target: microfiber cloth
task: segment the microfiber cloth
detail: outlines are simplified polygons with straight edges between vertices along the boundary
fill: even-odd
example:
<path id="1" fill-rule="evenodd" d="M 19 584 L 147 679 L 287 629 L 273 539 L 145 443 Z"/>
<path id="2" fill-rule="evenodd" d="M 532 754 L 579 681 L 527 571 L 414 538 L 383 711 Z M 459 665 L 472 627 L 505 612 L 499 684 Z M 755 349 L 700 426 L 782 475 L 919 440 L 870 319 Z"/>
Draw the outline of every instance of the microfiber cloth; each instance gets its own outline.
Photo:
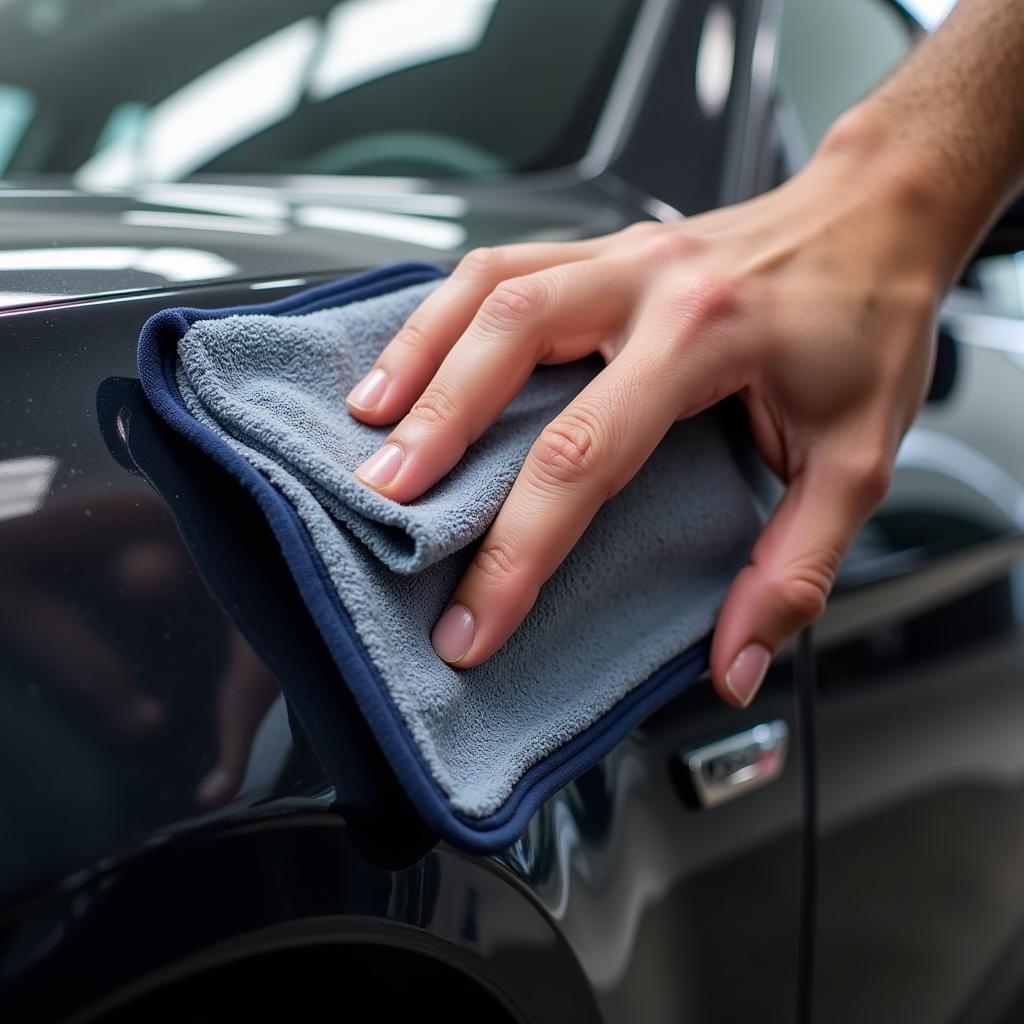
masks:
<path id="1" fill-rule="evenodd" d="M 511 640 L 485 664 L 461 671 L 447 665 L 432 651 L 430 633 L 541 430 L 601 368 L 595 360 L 537 369 L 516 399 L 446 478 L 418 500 L 402 506 L 359 484 L 352 471 L 381 444 L 388 431 L 360 424 L 348 414 L 344 398 L 411 312 L 439 284 L 443 272 L 427 265 L 404 263 L 377 269 L 261 306 L 165 310 L 147 321 L 138 344 L 140 376 L 149 401 L 164 421 L 241 480 L 266 515 L 315 623 L 389 762 L 428 824 L 451 843 L 477 853 L 498 850 L 518 838 L 541 802 L 608 752 L 638 722 L 699 677 L 707 665 L 707 637 L 727 586 L 744 563 L 761 521 L 756 504 L 715 410 L 674 426 L 633 481 L 604 506 Z"/>

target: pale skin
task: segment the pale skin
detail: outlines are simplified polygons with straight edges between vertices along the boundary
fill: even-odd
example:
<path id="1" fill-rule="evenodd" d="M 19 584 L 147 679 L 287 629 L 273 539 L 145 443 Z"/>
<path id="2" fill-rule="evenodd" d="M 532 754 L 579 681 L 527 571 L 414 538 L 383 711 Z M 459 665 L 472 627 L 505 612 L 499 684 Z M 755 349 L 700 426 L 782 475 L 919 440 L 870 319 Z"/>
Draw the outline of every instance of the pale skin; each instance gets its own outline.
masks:
<path id="1" fill-rule="evenodd" d="M 449 472 L 516 394 L 537 364 L 566 362 L 599 352 L 607 365 L 538 437 L 503 507 L 431 636 L 439 657 L 462 669 L 494 656 L 527 615 L 540 589 L 568 554 L 602 504 L 630 481 L 672 424 L 735 394 L 746 405 L 755 445 L 787 489 L 725 599 L 713 638 L 710 673 L 719 695 L 735 707 L 750 704 L 773 657 L 789 637 L 821 615 L 845 551 L 888 487 L 897 446 L 923 402 L 930 376 L 937 308 L 991 221 L 1024 184 L 1024 18 L 1015 0 L 962 0 L 942 28 L 919 46 L 893 78 L 837 121 L 807 167 L 783 186 L 747 202 L 671 224 L 643 223 L 603 238 L 560 244 L 521 244 L 471 252 L 408 321 L 347 400 L 351 415 L 371 425 L 395 425 L 383 447 L 355 472 L 364 484 L 399 502 L 411 502 Z"/>

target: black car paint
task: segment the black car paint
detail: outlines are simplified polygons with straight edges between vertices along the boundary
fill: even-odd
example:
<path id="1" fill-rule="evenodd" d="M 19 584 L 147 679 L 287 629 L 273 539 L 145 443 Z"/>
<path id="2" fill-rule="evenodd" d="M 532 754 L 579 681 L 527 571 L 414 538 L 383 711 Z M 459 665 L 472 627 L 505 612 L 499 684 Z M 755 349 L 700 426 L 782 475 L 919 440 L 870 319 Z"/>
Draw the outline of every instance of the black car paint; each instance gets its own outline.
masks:
<path id="1" fill-rule="evenodd" d="M 457 252 L 514 238 L 524 240 L 592 235 L 614 230 L 635 205 L 609 199 L 597 185 L 574 187 L 580 180 L 571 172 L 554 172 L 483 188 L 479 184 L 454 182 L 432 187 L 420 182 L 372 183 L 332 178 L 330 188 L 314 178 L 258 179 L 222 184 L 216 177 L 179 184 L 143 186 L 129 193 L 91 194 L 44 184 L 14 184 L 3 190 L 3 287 L 0 291 L 0 310 L 54 308 L 68 302 L 96 298 L 187 294 L 190 286 L 225 284 L 248 302 L 269 301 L 302 283 L 404 258 L 451 264 Z M 310 225 L 310 212 L 368 219 L 362 233 Z M 415 244 L 416 232 L 426 235 L 429 244 Z"/>
<path id="2" fill-rule="evenodd" d="M 257 300 L 391 258 L 454 256 L 369 237 L 286 227 L 275 235 L 125 226 L 124 211 L 189 212 L 187 186 L 172 205 L 144 196 L 0 195 L 5 246 L 88 245 L 196 246 L 240 268 L 222 282 L 32 273 L 33 301 L 21 296 L 0 318 L 0 459 L 40 453 L 61 460 L 53 494 L 36 513 L 0 523 L 0 647 L 0 816 L 0 1010 L 5 1020 L 83 1019 L 118 1011 L 129 1021 L 174 1005 L 225 1020 L 302 1000 L 291 951 L 302 950 L 333 977 L 322 997 L 357 1013 L 386 1002 L 363 952 L 386 964 L 396 947 L 451 968 L 451 1016 L 459 1017 L 460 983 L 482 986 L 513 1020 L 793 1020 L 812 980 L 800 952 L 815 949 L 814 993 L 820 1020 L 934 1020 L 935 1000 L 978 988 L 989 971 L 1014 1001 L 1014 942 L 1003 941 L 1024 919 L 1024 906 L 1010 901 L 990 928 L 987 960 L 944 918 L 941 985 L 929 973 L 938 961 L 915 936 L 925 983 L 906 985 L 879 936 L 914 926 L 924 897 L 954 880 L 985 892 L 1013 871 L 1012 805 L 964 802 L 965 785 L 1005 777 L 1024 715 L 1007 671 L 1019 671 L 1021 649 L 1008 580 L 1020 558 L 1010 521 L 972 519 L 937 486 L 920 490 L 911 514 L 882 512 L 851 559 L 846 583 L 819 627 L 818 752 L 821 834 L 808 830 L 806 751 L 800 741 L 790 659 L 782 657 L 750 711 L 727 710 L 702 683 L 639 727 L 613 754 L 542 807 L 524 838 L 499 857 L 478 860 L 433 843 L 388 777 L 354 718 L 344 743 L 277 696 L 265 670 L 332 674 L 260 524 L 225 481 L 196 463 L 148 415 L 134 382 L 134 340 L 147 315 L 169 305 L 220 306 Z M 721 171 L 688 198 L 671 181 L 642 180 L 673 104 L 651 103 L 610 166 L 593 180 L 569 172 L 489 185 L 420 186 L 408 196 L 353 196 L 343 182 L 248 181 L 286 196 L 291 207 L 315 202 L 421 215 L 434 194 L 461 196 L 465 246 L 604 232 L 650 212 L 643 189 L 690 212 L 754 189 L 766 132 L 767 99 L 749 87 L 750 130 L 740 137 L 715 126 L 701 153 Z M 771 718 L 788 720 L 795 743 L 780 781 L 710 812 L 686 805 L 673 770 L 678 752 Z M 216 710 L 230 651 L 241 630 L 258 645 L 252 708 L 266 714 L 246 784 L 223 807 L 200 807 L 195 787 L 219 754 Z M 124 694 L 71 686 L 61 648 L 82 635 L 101 637 L 129 667 L 129 684 L 163 702 L 160 721 L 123 720 Z M 985 828 L 1000 869 L 974 871 L 971 845 L 943 841 L 951 807 L 957 829 Z M 934 878 L 900 853 L 923 845 L 922 857 L 944 853 L 945 876 Z M 980 753 L 972 760 L 949 756 L 971 716 Z M 692 33 L 699 5 L 683 5 L 675 31 Z M 817 911 L 800 893 L 817 866 Z M 47 628 L 26 642 L 26 608 Z M 741 16 L 746 48 L 754 44 L 756 19 Z M 207 197 L 234 192 L 231 183 L 207 183 Z M 672 95 L 663 61 L 651 81 Z M 336 785 L 351 759 L 352 786 Z"/>
<path id="3" fill-rule="evenodd" d="M 5 776 L 25 779 L 5 817 L 10 822 L 0 889 L 13 910 L 4 917 L 5 1000 L 54 1019 L 168 970 L 204 950 L 204 964 L 252 953 L 255 930 L 275 949 L 277 927 L 290 922 L 293 941 L 378 943 L 391 925 L 417 927 L 473 975 L 550 993 L 536 1003 L 517 990 L 512 1002 L 533 1021 L 565 1013 L 550 992 L 563 991 L 580 1018 L 595 989 L 604 989 L 604 1015 L 635 1013 L 638 1004 L 702 1007 L 731 993 L 707 959 L 707 935 L 724 924 L 714 893 L 730 890 L 729 850 L 763 840 L 769 851 L 757 868 L 773 918 L 790 935 L 787 943 L 754 927 L 765 900 L 734 908 L 732 923 L 749 916 L 750 955 L 776 981 L 776 1006 L 793 1000 L 799 846 L 798 754 L 793 753 L 784 781 L 741 805 L 715 812 L 722 826 L 711 835 L 695 834 L 670 770 L 676 748 L 761 719 L 770 701 L 781 718 L 791 715 L 790 685 L 781 671 L 758 712 L 742 716 L 724 709 L 703 685 L 637 731 L 617 753 L 546 805 L 521 843 L 484 865 L 430 843 L 380 763 L 369 773 L 360 758 L 373 756 L 372 744 L 334 734 L 315 743 L 296 710 L 279 707 L 278 729 L 262 758 L 285 769 L 214 812 L 197 805 L 195 787 L 217 756 L 216 702 L 230 637 L 243 625 L 278 674 L 320 672 L 328 685 L 339 685 L 276 559 L 266 528 L 228 484 L 181 449 L 147 410 L 134 379 L 134 339 L 145 316 L 170 304 L 226 305 L 283 294 L 259 281 L 86 299 L 62 298 L 2 316 L 8 426 L 2 433 L 3 457 L 44 452 L 62 461 L 56 496 L 24 521 L 11 543 L 26 551 L 37 535 L 54 566 L 41 572 L 64 608 L 88 609 L 90 627 L 134 659 L 133 682 L 166 703 L 166 720 L 154 736 L 124 736 L 91 695 L 70 691 L 5 638 L 4 660 L 18 684 L 4 687 Z M 563 234 L 624 225 L 643 211 L 610 200 L 599 187 L 574 182 L 548 189 L 565 189 Z M 142 596 L 126 591 L 117 571 L 140 543 L 165 577 L 165 588 Z M 299 896 L 323 873 L 322 844 L 337 852 L 337 901 L 304 906 Z M 675 970 L 656 981 L 664 937 L 679 930 L 672 957 L 693 960 L 698 992 Z M 209 915 L 213 932 L 200 936 L 197 909 L 177 919 L 194 924 L 155 929 L 176 908 L 208 906 L 233 908 Z M 528 218 L 526 198 L 509 197 L 522 238 L 549 227 L 543 216 Z M 207 854 L 201 872 L 168 850 L 199 842 L 202 851 L 231 849 L 231 855 Z M 371 792 L 335 790 L 347 756 L 355 782 L 378 781 Z M 54 949 L 28 940 L 44 916 L 60 938 Z M 350 885 L 381 894 L 378 905 L 345 904 Z M 521 974 L 494 957 L 508 943 L 525 958 Z M 170 903 L 158 905 L 136 893 L 157 878 Z M 324 922 L 352 915 L 377 919 L 376 930 Z M 356 267 L 361 247 L 353 238 L 351 263 L 338 258 L 338 273 Z M 532 961 L 538 950 L 554 980 L 547 984 Z M 471 245 L 488 238 L 466 218 Z M 425 876 L 440 879 L 439 893 L 422 891 Z M 236 921 L 235 905 L 250 903 L 246 924 Z M 131 958 L 114 951 L 133 934 Z M 483 869 L 490 887 L 466 880 Z M 586 985 L 566 987 L 582 968 Z M 231 509 L 230 529 L 216 512 Z M 253 875 L 276 879 L 268 890 Z M 666 808 L 679 822 L 666 828 Z"/>

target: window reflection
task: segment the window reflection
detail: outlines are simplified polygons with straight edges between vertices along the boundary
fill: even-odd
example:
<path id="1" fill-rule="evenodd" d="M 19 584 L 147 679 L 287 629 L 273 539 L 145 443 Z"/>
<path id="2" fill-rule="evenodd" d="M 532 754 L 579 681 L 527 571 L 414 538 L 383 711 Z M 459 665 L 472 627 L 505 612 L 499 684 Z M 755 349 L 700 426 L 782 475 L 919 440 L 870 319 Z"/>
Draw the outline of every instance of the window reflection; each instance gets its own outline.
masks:
<path id="1" fill-rule="evenodd" d="M 336 6 L 328 17 L 325 40 L 321 56 L 309 78 L 309 94 L 315 100 L 323 100 L 364 83 L 415 65 L 469 51 L 478 46 L 488 26 L 497 0 L 351 0 Z"/>
<path id="2" fill-rule="evenodd" d="M 187 213 L 189 212 L 142 210 L 126 210 L 121 216 L 122 221 L 128 225 L 140 227 L 169 228 L 183 230 L 204 230 L 242 234 L 272 236 L 281 235 L 288 230 L 286 225 L 279 221 L 258 220 L 239 216 Z"/>
<path id="3" fill-rule="evenodd" d="M 135 122 L 130 133 L 117 137 L 79 169 L 75 180 L 85 188 L 121 187 L 137 180 L 173 180 L 190 174 L 216 155 L 288 116 L 300 98 L 306 69 L 319 39 L 320 29 L 316 18 L 304 18 L 230 57 L 177 91 L 150 110 L 144 122 Z"/>
<path id="4" fill-rule="evenodd" d="M 26 90 L 12 86 L 0 84 L 0 175 L 3 174 L 15 149 L 19 143 L 34 113 L 35 101 Z"/>
<path id="5" fill-rule="evenodd" d="M 0 520 L 31 514 L 41 506 L 50 489 L 60 463 L 56 458 L 48 456 L 30 456 L 0 460 Z"/>
<path id="6" fill-rule="evenodd" d="M 308 205 L 298 207 L 295 212 L 295 222 L 301 225 L 395 239 L 430 248 L 445 250 L 455 249 L 465 241 L 467 231 L 461 224 L 408 215 L 328 206 Z"/>
<path id="7" fill-rule="evenodd" d="M 236 264 L 214 253 L 198 249 L 171 247 L 148 248 L 121 246 L 65 246 L 58 248 L 16 249 L 0 252 L 0 271 L 71 270 L 135 270 L 155 275 L 170 281 L 187 281 L 227 277 L 238 272 Z"/>
<path id="8" fill-rule="evenodd" d="M 395 71 L 474 49 L 481 41 L 497 0 L 349 0 L 336 6 L 322 23 L 314 17 L 303 18 L 226 59 L 149 110 L 137 103 L 122 103 L 110 115 L 93 156 L 76 173 L 81 186 L 96 189 L 125 186 L 139 180 L 172 181 L 189 175 L 215 156 L 285 118 L 294 110 L 305 90 L 312 101 L 321 101 Z"/>
<path id="9" fill-rule="evenodd" d="M 285 4 L 254 4 L 249 0 L 57 0 L 2 0 L 0 9 L 0 127 L 0 171 L 13 179 L 35 174 L 73 174 L 79 186 L 100 190 L 150 182 L 173 182 L 199 173 L 361 175 L 380 177 L 462 177 L 566 166 L 582 158 L 630 32 L 641 0 L 386 0 L 298 0 Z"/>

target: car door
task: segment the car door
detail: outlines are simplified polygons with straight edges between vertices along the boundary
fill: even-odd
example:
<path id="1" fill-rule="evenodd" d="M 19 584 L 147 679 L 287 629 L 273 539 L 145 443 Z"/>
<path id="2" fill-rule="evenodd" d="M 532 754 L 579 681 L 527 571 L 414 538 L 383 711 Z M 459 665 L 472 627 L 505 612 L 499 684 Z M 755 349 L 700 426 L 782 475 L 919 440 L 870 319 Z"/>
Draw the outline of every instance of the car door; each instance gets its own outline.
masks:
<path id="1" fill-rule="evenodd" d="M 1013 257 L 978 261 L 945 306 L 930 400 L 901 447 L 890 494 L 854 545 L 827 613 L 815 629 L 817 846 L 813 881 L 814 1019 L 824 1021 L 1020 1020 L 1024 974 L 1024 640 L 1020 625 L 1020 586 L 1024 564 L 1024 462 L 1021 458 L 1024 330 Z M 875 0 L 827 3 L 790 0 L 783 23 L 778 77 L 781 123 L 793 166 L 805 159 L 834 117 L 890 71 L 913 42 L 908 21 L 895 5 Z"/>
<path id="2" fill-rule="evenodd" d="M 831 1021 L 1019 1020 L 1024 1004 L 1024 639 L 1019 615 L 1024 562 L 1024 494 L 1017 440 L 1023 435 L 1024 373 L 1012 354 L 984 346 L 977 322 L 951 314 L 957 365 L 950 393 L 927 408 L 901 448 L 891 495 L 870 523 L 846 568 L 848 579 L 817 628 L 817 770 L 819 807 L 815 997 L 816 1019 Z M 1024 346 L 1024 320 L 1011 325 Z"/>
<path id="3" fill-rule="evenodd" d="M 810 842 L 804 827 L 806 773 L 791 656 L 780 657 L 754 706 L 741 712 L 724 705 L 704 679 L 645 721 L 602 762 L 544 805 L 524 839 L 501 857 L 502 867 L 526 884 L 566 938 L 587 977 L 604 1020 L 647 1024 L 745 1020 L 791 1022 L 797 1017 L 801 982 L 803 874 Z M 747 195 L 764 163 L 756 152 L 764 137 L 759 119 L 769 86 L 752 54 L 774 34 L 774 5 L 704 1 L 645 5 L 654 54 L 642 60 L 647 82 L 633 117 L 618 120 L 622 138 L 607 146 L 611 164 L 598 180 L 611 189 L 618 175 L 632 187 L 688 214 Z M 707 70 L 732 48 L 732 80 L 718 85 Z M 646 210 L 672 216 L 658 201 L 647 201 Z M 679 603 L 686 601 L 686 580 L 680 580 Z"/>

